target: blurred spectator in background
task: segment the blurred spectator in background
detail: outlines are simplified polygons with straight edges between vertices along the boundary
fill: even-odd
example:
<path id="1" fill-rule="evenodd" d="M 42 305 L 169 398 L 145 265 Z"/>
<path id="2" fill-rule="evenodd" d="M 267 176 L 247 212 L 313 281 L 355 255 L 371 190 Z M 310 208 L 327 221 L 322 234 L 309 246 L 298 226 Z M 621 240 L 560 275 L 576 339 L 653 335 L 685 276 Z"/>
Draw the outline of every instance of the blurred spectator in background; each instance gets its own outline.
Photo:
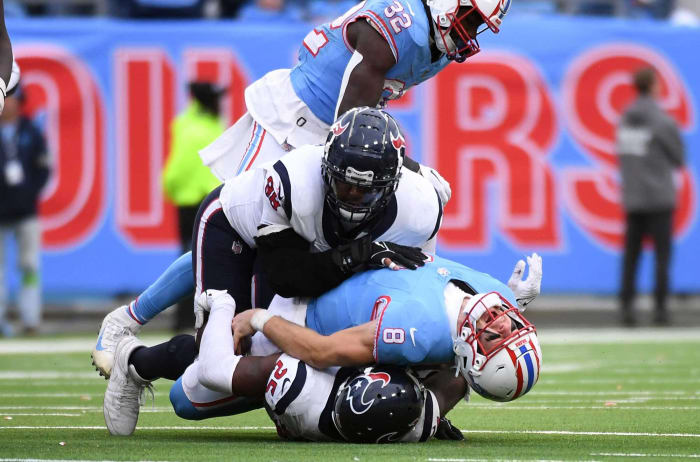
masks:
<path id="1" fill-rule="evenodd" d="M 305 11 L 305 2 L 288 0 L 253 0 L 245 4 L 240 8 L 237 18 L 244 21 L 257 22 L 284 21 L 282 22 L 295 21 L 299 21 L 304 19 Z"/>
<path id="2" fill-rule="evenodd" d="M 224 125 L 219 116 L 220 110 L 220 99 L 225 90 L 207 82 L 191 82 L 189 86 L 190 103 L 171 125 L 171 137 L 170 152 L 163 174 L 163 184 L 166 196 L 177 206 L 179 235 L 183 254 L 190 250 L 194 223 L 201 200 L 219 184 L 218 180 L 202 162 L 197 151 L 208 145 L 224 131 Z M 177 313 L 174 328 L 178 330 L 191 329 L 194 324 L 193 303 L 193 296 L 177 304 Z"/>
<path id="3" fill-rule="evenodd" d="M 12 235 L 17 246 L 17 257 L 21 274 L 21 285 L 17 300 L 17 305 L 25 334 L 37 334 L 41 318 L 40 257 L 41 233 L 37 210 L 40 191 L 46 183 L 49 175 L 49 159 L 45 138 L 35 124 L 28 118 L 21 114 L 21 105 L 25 97 L 22 90 L 18 85 L 13 95 L 7 97 L 3 113 L 0 117 L 0 334 L 7 336 L 12 335 L 13 331 L 6 318 L 8 295 L 6 288 L 5 268 L 9 267 L 5 253 L 6 238 Z"/>
<path id="4" fill-rule="evenodd" d="M 203 17 L 206 0 L 110 0 L 109 12 L 112 16 L 132 18 L 199 18 Z"/>
<path id="5" fill-rule="evenodd" d="M 684 164 L 684 149 L 679 128 L 674 120 L 661 109 L 654 99 L 659 89 L 654 69 L 644 67 L 634 74 L 633 81 L 638 97 L 624 113 L 617 128 L 617 151 L 619 158 L 622 186 L 622 201 L 626 216 L 626 233 L 620 297 L 622 320 L 626 325 L 634 325 L 636 320 L 633 306 L 636 289 L 636 276 L 639 257 L 644 237 L 651 236 L 654 244 L 655 264 L 654 323 L 664 325 L 670 322 L 666 304 L 669 284 L 673 213 L 676 205 L 676 190 L 673 172 Z"/>

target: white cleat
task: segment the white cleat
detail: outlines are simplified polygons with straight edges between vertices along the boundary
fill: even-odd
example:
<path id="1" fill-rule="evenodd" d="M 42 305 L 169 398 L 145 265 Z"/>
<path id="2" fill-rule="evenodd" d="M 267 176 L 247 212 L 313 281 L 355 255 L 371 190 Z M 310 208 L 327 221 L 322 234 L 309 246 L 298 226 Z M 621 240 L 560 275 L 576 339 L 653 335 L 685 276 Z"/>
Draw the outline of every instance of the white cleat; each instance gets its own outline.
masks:
<path id="1" fill-rule="evenodd" d="M 134 432 L 138 419 L 140 408 L 143 402 L 144 389 L 148 389 L 153 397 L 151 382 L 140 377 L 133 366 L 128 365 L 128 359 L 134 350 L 145 345 L 137 338 L 133 336 L 126 336 L 118 343 L 114 356 L 115 360 L 114 365 L 104 398 L 103 411 L 106 425 L 111 435 L 129 436 Z"/>
<path id="2" fill-rule="evenodd" d="M 122 338 L 131 335 L 137 335 L 142 326 L 131 317 L 128 313 L 128 305 L 123 305 L 109 313 L 104 319 L 101 325 L 96 344 L 91 355 L 93 364 L 98 372 L 107 379 L 109 379 L 114 362 L 115 350 L 117 345 Z"/>

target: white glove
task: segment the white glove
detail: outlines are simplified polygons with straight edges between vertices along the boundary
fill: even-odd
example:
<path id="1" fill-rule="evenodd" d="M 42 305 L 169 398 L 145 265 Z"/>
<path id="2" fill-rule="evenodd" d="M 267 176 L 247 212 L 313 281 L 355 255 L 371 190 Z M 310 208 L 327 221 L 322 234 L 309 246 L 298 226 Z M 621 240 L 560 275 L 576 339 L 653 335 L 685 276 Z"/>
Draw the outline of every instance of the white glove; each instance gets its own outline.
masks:
<path id="1" fill-rule="evenodd" d="M 228 308 L 235 313 L 236 302 L 226 290 L 220 290 L 210 289 L 200 294 L 197 298 L 194 308 L 195 320 L 195 329 L 199 329 L 203 326 L 204 320 L 204 312 L 210 312 L 215 305 Z"/>
<path id="2" fill-rule="evenodd" d="M 527 279 L 523 280 L 522 279 L 525 268 L 525 261 L 519 260 L 516 264 L 512 274 L 507 284 L 510 289 L 514 292 L 519 310 L 524 311 L 528 304 L 532 302 L 540 293 L 542 276 L 542 259 L 536 252 L 526 258 L 529 266 L 529 273 Z"/>
<path id="3" fill-rule="evenodd" d="M 420 164 L 420 172 L 423 177 L 429 180 L 437 192 L 444 207 L 450 199 L 452 194 L 450 184 L 434 169 L 425 165 Z"/>
<path id="4" fill-rule="evenodd" d="M 7 93 L 11 92 L 16 87 L 19 82 L 20 78 L 20 68 L 15 60 L 13 59 L 11 74 L 9 81 L 7 84 Z"/>
<path id="5" fill-rule="evenodd" d="M 5 83 L 4 79 L 0 78 L 0 114 L 3 112 L 5 100 L 7 93 L 11 92 L 17 85 L 19 81 L 20 75 L 20 69 L 18 65 L 14 59 L 13 59 L 11 75 L 10 76 L 9 83 Z"/>

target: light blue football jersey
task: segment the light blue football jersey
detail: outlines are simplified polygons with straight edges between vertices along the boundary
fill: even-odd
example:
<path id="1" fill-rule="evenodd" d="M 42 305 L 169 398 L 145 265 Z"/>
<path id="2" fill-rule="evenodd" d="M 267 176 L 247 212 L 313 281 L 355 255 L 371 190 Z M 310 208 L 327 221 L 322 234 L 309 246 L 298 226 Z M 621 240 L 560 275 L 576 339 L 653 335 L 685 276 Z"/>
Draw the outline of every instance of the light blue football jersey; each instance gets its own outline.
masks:
<path id="1" fill-rule="evenodd" d="M 409 364 L 450 362 L 453 358 L 453 341 L 445 306 L 444 289 L 450 280 L 459 280 L 468 285 L 475 293 L 498 292 L 512 303 L 516 304 L 514 294 L 506 285 L 489 275 L 452 261 L 435 256 L 422 267 L 415 270 L 404 270 L 396 271 L 385 269 L 367 271 L 354 276 L 336 288 L 309 303 L 306 316 L 306 325 L 325 336 L 343 329 L 363 324 L 373 319 L 379 319 L 379 327 L 376 334 L 374 355 L 377 363 L 405 365 Z"/>
<path id="2" fill-rule="evenodd" d="M 450 62 L 444 55 L 432 64 L 429 43 L 429 22 L 423 6 L 420 0 L 368 0 L 358 4 L 336 20 L 317 27 L 306 36 L 299 52 L 299 63 L 291 72 L 292 86 L 299 97 L 317 117 L 328 125 L 332 124 L 339 96 L 343 74 L 354 51 L 346 41 L 345 33 L 348 25 L 357 20 L 366 20 L 386 39 L 396 60 L 396 64 L 387 73 L 380 105 L 385 104 L 387 100 L 399 98 L 407 89 L 432 77 Z"/>

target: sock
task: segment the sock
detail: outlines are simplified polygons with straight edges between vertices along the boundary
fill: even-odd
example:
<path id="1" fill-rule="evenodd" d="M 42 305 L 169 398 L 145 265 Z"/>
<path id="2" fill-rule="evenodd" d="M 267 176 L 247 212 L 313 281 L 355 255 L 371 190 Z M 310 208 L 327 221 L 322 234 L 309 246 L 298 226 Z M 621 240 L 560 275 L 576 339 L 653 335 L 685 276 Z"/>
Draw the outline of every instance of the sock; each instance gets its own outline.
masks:
<path id="1" fill-rule="evenodd" d="M 133 351 L 129 359 L 129 364 L 133 366 L 138 376 L 146 380 L 151 381 L 160 378 L 165 378 L 171 380 L 176 380 L 183 374 L 185 370 L 195 360 L 195 341 L 193 336 L 182 334 L 174 337 L 167 342 L 151 347 L 142 347 Z"/>
<path id="2" fill-rule="evenodd" d="M 198 360 L 199 364 L 198 378 L 201 384 L 212 390 L 224 393 L 232 393 L 232 383 L 233 373 L 240 358 L 234 354 L 233 343 L 233 335 L 231 329 L 231 322 L 235 314 L 235 304 L 232 299 L 227 296 L 228 300 L 215 301 L 210 313 L 208 322 L 204 330 L 201 341 Z"/>
<path id="3" fill-rule="evenodd" d="M 131 303 L 128 311 L 131 317 L 141 324 L 145 324 L 158 314 L 188 295 L 194 293 L 194 279 L 192 267 L 192 252 L 187 252 L 174 261 L 161 275 L 156 281 L 152 284 Z"/>

